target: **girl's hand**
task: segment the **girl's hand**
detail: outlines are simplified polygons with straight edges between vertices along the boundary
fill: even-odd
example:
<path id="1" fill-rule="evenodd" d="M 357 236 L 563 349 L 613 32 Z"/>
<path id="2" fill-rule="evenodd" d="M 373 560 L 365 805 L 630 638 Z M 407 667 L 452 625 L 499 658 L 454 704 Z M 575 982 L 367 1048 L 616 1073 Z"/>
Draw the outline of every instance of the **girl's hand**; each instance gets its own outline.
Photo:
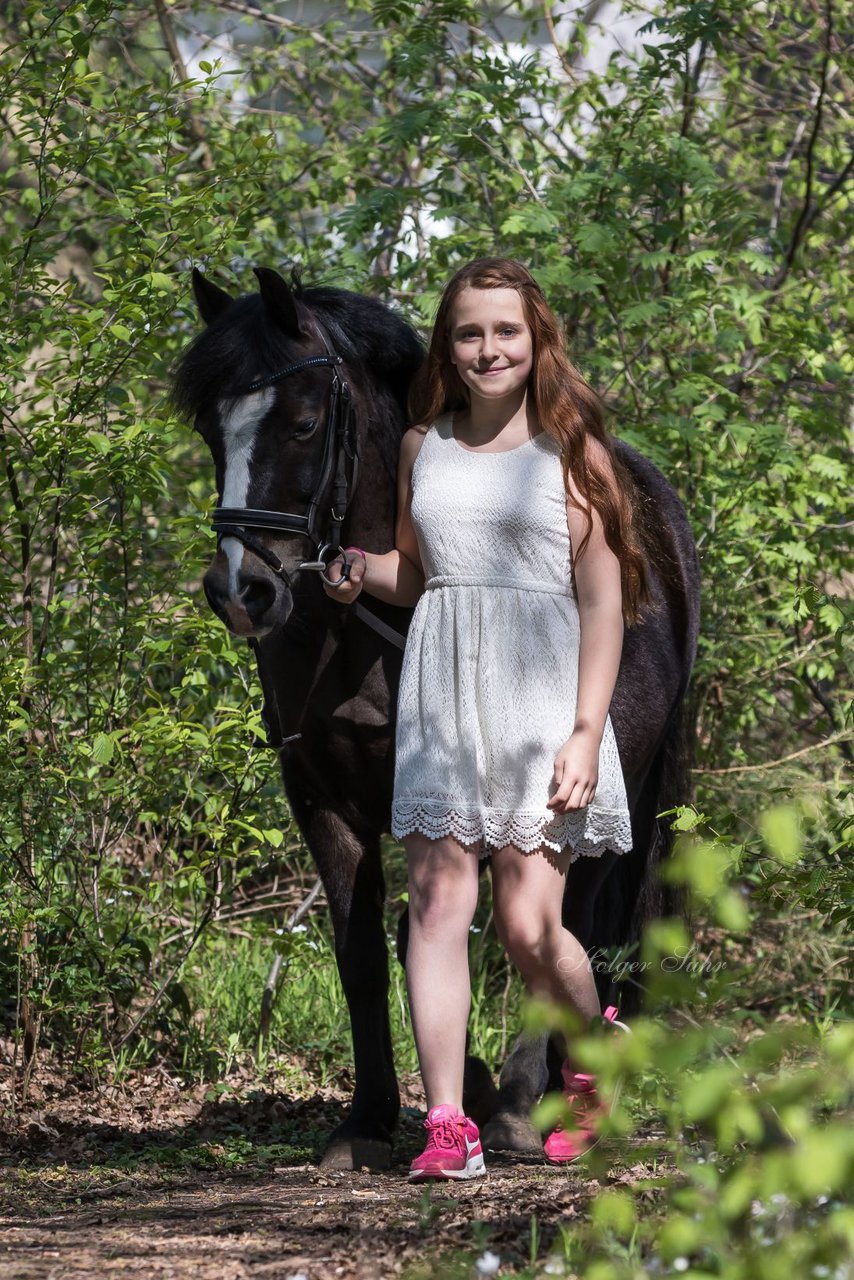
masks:
<path id="1" fill-rule="evenodd" d="M 326 572 L 328 577 L 333 580 L 340 580 L 341 572 L 345 560 L 350 567 L 349 578 L 337 587 L 322 583 L 326 595 L 342 604 L 352 604 L 361 592 L 363 580 L 367 566 L 365 558 L 355 550 L 347 550 L 342 552 L 329 563 Z"/>
<path id="2" fill-rule="evenodd" d="M 557 790 L 547 802 L 547 807 L 558 814 L 579 810 L 589 804 L 594 797 L 598 781 L 598 770 L 600 741 L 589 729 L 580 729 L 575 731 L 557 752 L 554 764 L 554 784 Z"/>

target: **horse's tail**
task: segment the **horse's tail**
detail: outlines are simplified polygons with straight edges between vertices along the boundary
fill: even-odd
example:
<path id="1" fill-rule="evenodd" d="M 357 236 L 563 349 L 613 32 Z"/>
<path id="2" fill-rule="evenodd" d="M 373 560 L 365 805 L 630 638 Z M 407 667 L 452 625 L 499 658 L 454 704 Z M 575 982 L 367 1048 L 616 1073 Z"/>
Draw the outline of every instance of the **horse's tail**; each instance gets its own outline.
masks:
<path id="1" fill-rule="evenodd" d="M 629 908 L 624 919 L 620 942 L 633 960 L 639 960 L 639 949 L 644 929 L 650 922 L 663 916 L 685 916 L 687 903 L 683 886 L 665 882 L 659 873 L 673 846 L 672 818 L 657 816 L 663 812 L 691 802 L 694 794 L 692 772 L 694 760 L 696 714 L 693 699 L 683 690 L 672 712 L 657 752 L 650 767 L 633 814 L 633 860 L 636 870 L 636 883 L 624 898 Z M 628 971 L 633 979 L 620 984 L 619 1000 L 622 1013 L 636 1012 L 640 1005 L 644 987 L 641 968 L 633 968 Z"/>
<path id="2" fill-rule="evenodd" d="M 630 928 L 633 938 L 640 939 L 644 928 L 650 921 L 663 915 L 684 915 L 686 907 L 685 893 L 682 886 L 662 881 L 659 871 L 672 849 L 674 838 L 671 817 L 657 817 L 664 811 L 693 802 L 694 790 L 692 773 L 695 757 L 695 727 L 696 717 L 693 699 L 683 694 L 675 708 L 655 761 L 655 773 L 650 779 L 652 795 L 652 813 L 649 850 L 640 892 Z"/>

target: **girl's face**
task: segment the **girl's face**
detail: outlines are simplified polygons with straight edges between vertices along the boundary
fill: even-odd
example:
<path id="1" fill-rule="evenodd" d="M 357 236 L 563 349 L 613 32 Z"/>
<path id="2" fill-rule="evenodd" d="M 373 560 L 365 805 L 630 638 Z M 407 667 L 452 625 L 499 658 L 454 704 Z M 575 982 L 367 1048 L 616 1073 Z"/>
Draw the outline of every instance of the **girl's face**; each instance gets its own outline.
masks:
<path id="1" fill-rule="evenodd" d="M 521 295 L 514 288 L 480 289 L 465 287 L 458 297 L 453 310 L 450 337 L 450 357 L 462 380 L 473 395 L 492 400 L 499 400 L 518 391 L 527 384 L 533 365 L 533 337 L 525 318 Z"/>

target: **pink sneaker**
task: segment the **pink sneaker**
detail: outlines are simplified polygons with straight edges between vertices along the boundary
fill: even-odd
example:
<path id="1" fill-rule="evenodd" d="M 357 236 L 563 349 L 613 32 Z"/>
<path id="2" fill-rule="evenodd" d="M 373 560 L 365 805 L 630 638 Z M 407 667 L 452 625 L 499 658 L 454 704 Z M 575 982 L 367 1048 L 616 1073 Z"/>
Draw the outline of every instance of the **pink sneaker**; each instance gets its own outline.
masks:
<path id="1" fill-rule="evenodd" d="M 598 1123 L 610 1110 L 601 1100 L 596 1090 L 594 1075 L 574 1073 L 566 1060 L 562 1068 L 562 1076 L 567 1100 L 574 1123 L 570 1129 L 559 1126 L 544 1141 L 544 1150 L 547 1160 L 553 1163 L 566 1163 L 574 1161 L 591 1149 L 599 1141 Z M 610 1005 L 603 1014 L 604 1020 L 626 1032 L 630 1030 L 627 1025 L 617 1020 L 617 1008 Z M 611 1105 L 616 1104 L 617 1096 L 615 1092 Z"/>
<path id="2" fill-rule="evenodd" d="M 478 1128 L 473 1121 L 448 1104 L 431 1108 L 425 1121 L 428 1137 L 424 1152 L 411 1163 L 409 1180 L 442 1179 L 461 1180 L 481 1176 L 486 1173 Z"/>

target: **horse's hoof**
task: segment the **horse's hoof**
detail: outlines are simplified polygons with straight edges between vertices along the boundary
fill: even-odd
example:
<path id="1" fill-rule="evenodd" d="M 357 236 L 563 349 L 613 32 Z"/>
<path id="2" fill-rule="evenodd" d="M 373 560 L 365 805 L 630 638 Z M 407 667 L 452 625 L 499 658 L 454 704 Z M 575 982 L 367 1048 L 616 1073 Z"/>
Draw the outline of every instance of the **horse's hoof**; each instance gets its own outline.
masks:
<path id="1" fill-rule="evenodd" d="M 321 1160 L 320 1167 L 322 1171 L 351 1171 L 366 1167 L 371 1170 L 386 1170 L 390 1168 L 392 1156 L 392 1143 L 380 1139 L 340 1137 L 332 1140 Z"/>
<path id="2" fill-rule="evenodd" d="M 543 1144 L 539 1133 L 527 1119 L 517 1115 L 505 1113 L 493 1116 L 481 1133 L 481 1142 L 486 1149 L 497 1152 L 510 1152 L 522 1155 L 531 1155 L 543 1156 Z"/>

